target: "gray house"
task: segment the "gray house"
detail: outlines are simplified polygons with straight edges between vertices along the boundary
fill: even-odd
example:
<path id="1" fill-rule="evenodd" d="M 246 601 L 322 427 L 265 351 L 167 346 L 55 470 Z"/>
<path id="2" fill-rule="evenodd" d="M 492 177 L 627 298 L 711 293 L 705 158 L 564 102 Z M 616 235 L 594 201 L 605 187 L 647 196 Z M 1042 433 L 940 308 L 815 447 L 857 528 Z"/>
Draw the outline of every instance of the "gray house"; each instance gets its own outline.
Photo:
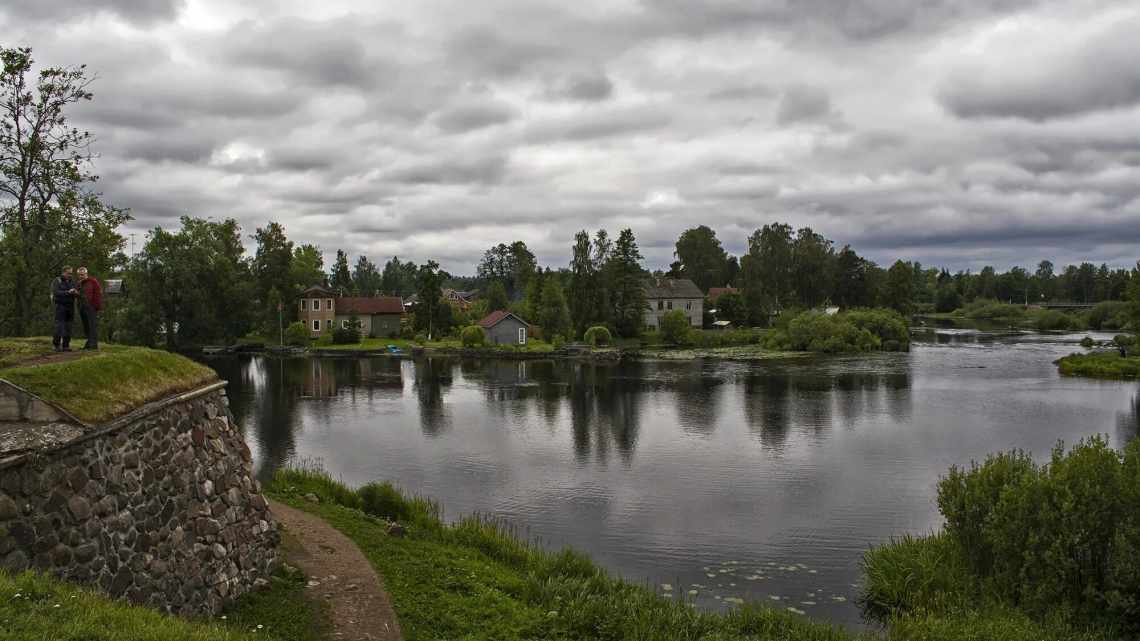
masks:
<path id="1" fill-rule="evenodd" d="M 489 343 L 494 344 L 515 345 L 524 346 L 528 343 L 530 325 L 519 317 L 507 311 L 498 310 L 479 321 L 478 325 L 484 328 Z"/>
<path id="2" fill-rule="evenodd" d="M 659 328 L 662 318 L 669 312 L 677 309 L 684 311 L 690 322 L 691 326 L 699 328 L 703 326 L 703 309 L 704 295 L 692 280 L 686 279 L 653 278 L 646 282 L 644 290 L 647 307 L 644 317 L 645 325 L 650 328 Z"/>

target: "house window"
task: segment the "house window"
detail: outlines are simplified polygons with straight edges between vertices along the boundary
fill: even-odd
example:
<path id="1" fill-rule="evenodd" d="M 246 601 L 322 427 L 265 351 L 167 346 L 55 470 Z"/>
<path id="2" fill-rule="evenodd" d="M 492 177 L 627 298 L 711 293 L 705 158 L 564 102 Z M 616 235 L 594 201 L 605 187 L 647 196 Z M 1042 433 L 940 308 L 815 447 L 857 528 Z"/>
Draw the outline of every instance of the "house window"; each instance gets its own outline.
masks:
<path id="1" fill-rule="evenodd" d="M 667 304 L 667 309 L 672 310 L 673 308 L 673 303 L 672 301 L 668 301 Z"/>
<path id="2" fill-rule="evenodd" d="M 342 320 L 341 323 L 341 329 L 348 329 L 349 327 L 349 321 L 347 320 Z"/>
<path id="3" fill-rule="evenodd" d="M 664 302 L 658 299 L 657 304 L 657 309 L 661 311 L 664 307 Z"/>
<path id="4" fill-rule="evenodd" d="M 333 303 L 333 299 L 326 299 L 326 309 L 330 311 L 334 309 Z"/>
<path id="5" fill-rule="evenodd" d="M 692 301 L 687 301 L 686 304 L 686 310 L 691 310 L 692 308 Z"/>
<path id="6" fill-rule="evenodd" d="M 313 299 L 312 302 L 311 309 L 314 311 L 319 311 L 320 309 L 320 303 L 319 299 Z"/>
<path id="7" fill-rule="evenodd" d="M 313 327 L 313 331 L 318 332 L 320 331 L 320 320 L 315 318 L 312 322 Z"/>
<path id="8" fill-rule="evenodd" d="M 326 329 L 331 329 L 333 323 L 332 319 L 326 319 L 325 324 Z"/>
<path id="9" fill-rule="evenodd" d="M 520 345 L 525 345 L 527 341 L 527 330 L 524 326 L 519 328 L 518 340 Z"/>
<path id="10" fill-rule="evenodd" d="M 307 299 L 301 299 L 300 304 L 300 310 L 303 311 L 307 311 Z"/>

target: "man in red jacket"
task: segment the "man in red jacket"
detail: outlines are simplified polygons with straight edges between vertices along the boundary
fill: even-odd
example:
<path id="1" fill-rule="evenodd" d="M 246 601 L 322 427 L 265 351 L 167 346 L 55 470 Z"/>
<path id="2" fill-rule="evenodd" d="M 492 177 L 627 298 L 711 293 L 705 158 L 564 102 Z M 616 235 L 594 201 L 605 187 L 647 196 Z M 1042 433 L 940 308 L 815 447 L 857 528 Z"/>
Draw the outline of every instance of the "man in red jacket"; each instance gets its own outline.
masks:
<path id="1" fill-rule="evenodd" d="M 80 267 L 77 271 L 79 282 L 80 315 L 87 339 L 83 350 L 98 350 L 98 314 L 102 309 L 102 287 L 97 279 L 88 275 L 87 267 Z"/>

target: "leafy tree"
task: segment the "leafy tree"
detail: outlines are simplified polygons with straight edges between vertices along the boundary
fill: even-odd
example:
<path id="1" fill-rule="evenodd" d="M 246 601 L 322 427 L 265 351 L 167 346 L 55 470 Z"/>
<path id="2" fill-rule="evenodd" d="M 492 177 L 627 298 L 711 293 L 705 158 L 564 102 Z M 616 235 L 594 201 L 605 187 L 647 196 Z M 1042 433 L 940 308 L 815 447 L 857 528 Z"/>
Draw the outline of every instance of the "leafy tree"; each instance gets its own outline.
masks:
<path id="1" fill-rule="evenodd" d="M 908 315 L 913 308 L 913 269 L 910 264 L 901 260 L 897 260 L 888 271 L 883 296 L 883 302 L 888 306 L 904 315 Z"/>
<path id="2" fill-rule="evenodd" d="M 122 248 L 122 239 L 115 230 L 130 217 L 122 210 L 106 205 L 91 187 L 98 177 L 91 173 L 93 134 L 71 126 L 67 113 L 72 106 L 94 98 L 88 88 L 92 80 L 83 66 L 44 68 L 34 75 L 31 48 L 0 48 L 0 195 L 0 292 L 9 303 L 0 314 L 0 319 L 9 332 L 26 336 L 36 318 L 49 318 L 48 285 L 67 261 L 83 262 L 96 274 L 105 273 L 112 265 L 111 256 Z"/>
<path id="3" fill-rule="evenodd" d="M 257 244 L 252 266 L 254 281 L 255 297 L 258 302 L 259 316 L 266 332 L 276 334 L 278 323 L 276 301 L 270 301 L 269 292 L 274 289 L 283 301 L 292 301 L 295 297 L 292 271 L 293 253 L 293 244 L 286 236 L 283 226 L 276 222 L 270 221 L 265 228 L 257 228 L 253 237 Z M 295 312 L 290 305 L 286 305 L 287 311 L 286 321 L 295 318 Z"/>
<path id="4" fill-rule="evenodd" d="M 1034 275 L 1040 293 L 1045 300 L 1053 300 L 1056 293 L 1056 278 L 1054 272 L 1054 266 L 1052 261 L 1044 260 L 1039 263 Z"/>
<path id="5" fill-rule="evenodd" d="M 857 307 L 872 307 L 875 302 L 869 272 L 875 265 L 860 256 L 847 244 L 837 255 L 835 261 L 836 279 L 835 290 L 833 299 L 836 304 L 845 309 Z"/>
<path id="6" fill-rule="evenodd" d="M 287 290 L 291 302 L 302 290 L 313 285 L 322 285 L 326 284 L 322 253 L 316 245 L 306 244 L 295 247 L 290 265 L 291 288 Z"/>
<path id="7" fill-rule="evenodd" d="M 541 301 L 541 306 L 535 318 L 547 337 L 564 334 L 570 329 L 571 323 L 569 310 L 562 287 L 557 278 L 548 275 L 544 280 Z"/>
<path id="8" fill-rule="evenodd" d="M 620 233 L 604 271 L 606 284 L 609 291 L 613 323 L 619 335 L 626 337 L 637 336 L 642 326 L 646 305 L 644 293 L 644 272 L 641 266 L 642 257 L 631 229 L 626 228 Z"/>
<path id="9" fill-rule="evenodd" d="M 746 326 L 748 322 L 748 311 L 744 298 L 740 293 L 730 293 L 722 294 L 716 301 L 716 315 L 718 320 L 727 320 L 737 326 Z"/>
<path id="10" fill-rule="evenodd" d="M 685 343 L 690 333 L 691 329 L 689 319 L 683 310 L 673 310 L 666 313 L 661 320 L 660 329 L 661 336 L 664 341 L 669 344 L 678 345 Z"/>
<path id="11" fill-rule="evenodd" d="M 483 327 L 477 325 L 473 325 L 464 328 L 461 333 L 461 339 L 463 347 L 478 347 L 483 346 L 486 340 L 486 333 Z"/>
<path id="12" fill-rule="evenodd" d="M 343 295 L 351 294 L 354 290 L 354 286 L 348 262 L 347 254 L 342 250 L 338 249 L 332 270 L 329 276 L 329 286 L 333 291 Z"/>
<path id="13" fill-rule="evenodd" d="M 674 254 L 678 259 L 681 276 L 692 280 L 704 293 L 711 287 L 726 284 L 726 265 L 728 256 L 712 228 L 702 225 L 682 232 L 676 243 Z"/>
<path id="14" fill-rule="evenodd" d="M 418 302 L 415 309 L 415 326 L 417 330 L 426 332 L 428 340 L 433 340 L 437 337 L 445 335 L 450 329 L 452 318 L 450 307 L 442 298 L 442 283 L 448 274 L 439 270 L 439 264 L 430 260 L 419 268 L 418 273 L 417 288 Z"/>
<path id="15" fill-rule="evenodd" d="M 743 279 L 743 293 L 748 309 L 750 322 L 755 325 L 767 325 L 770 315 L 791 303 L 793 258 L 792 241 L 792 228 L 785 224 L 774 223 L 757 230 L 749 239 L 749 252 L 740 260 Z"/>
<path id="16" fill-rule="evenodd" d="M 380 289 L 386 294 L 395 296 L 408 297 L 417 290 L 418 275 L 419 271 L 415 264 L 410 261 L 401 262 L 398 257 L 394 257 L 385 263 L 382 275 Z"/>
<path id="17" fill-rule="evenodd" d="M 524 242 L 516 241 L 510 245 L 500 244 L 487 250 L 477 269 L 477 276 L 485 282 L 498 281 L 502 283 L 507 292 L 508 300 L 515 300 L 524 293 L 537 268 L 537 261 Z"/>
<path id="18" fill-rule="evenodd" d="M 493 281 L 488 288 L 486 297 L 487 303 L 488 313 L 501 310 L 506 310 L 509 304 L 507 293 L 503 284 L 499 281 Z"/>
<path id="19" fill-rule="evenodd" d="M 569 273 L 568 302 L 574 334 L 580 335 L 592 324 L 606 321 L 607 294 L 603 289 L 601 279 L 601 271 L 606 259 L 602 252 L 606 247 L 606 242 L 592 243 L 587 231 L 581 230 L 575 236 Z M 600 242 L 605 240 L 604 230 L 598 232 Z"/>
<path id="20" fill-rule="evenodd" d="M 831 241 L 807 227 L 799 229 L 792 245 L 792 272 L 794 276 L 794 288 L 799 305 L 809 309 L 819 307 L 830 298 L 834 287 L 834 251 Z"/>
<path id="21" fill-rule="evenodd" d="M 953 311 L 961 307 L 962 303 L 961 297 L 956 287 L 953 283 L 948 283 L 938 287 L 935 302 L 935 312 L 945 313 Z"/>
<path id="22" fill-rule="evenodd" d="M 284 339 L 286 344 L 294 346 L 305 346 L 309 344 L 310 340 L 310 332 L 303 322 L 298 321 L 289 324 L 285 329 L 284 334 Z"/>
<path id="23" fill-rule="evenodd" d="M 374 296 L 383 289 L 382 281 L 382 277 L 375 264 L 370 261 L 367 257 L 361 254 L 354 265 L 351 279 L 352 279 L 355 294 L 362 296 Z"/>

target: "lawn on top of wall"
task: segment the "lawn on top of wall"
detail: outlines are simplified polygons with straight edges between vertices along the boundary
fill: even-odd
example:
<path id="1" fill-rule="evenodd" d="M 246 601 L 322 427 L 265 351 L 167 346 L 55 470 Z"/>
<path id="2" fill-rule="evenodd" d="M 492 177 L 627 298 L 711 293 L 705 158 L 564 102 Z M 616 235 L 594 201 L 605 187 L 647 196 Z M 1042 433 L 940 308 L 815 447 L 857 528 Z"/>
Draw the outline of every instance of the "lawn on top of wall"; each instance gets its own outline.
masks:
<path id="1" fill-rule="evenodd" d="M 192 390 L 219 379 L 215 371 L 183 356 L 166 351 L 106 344 L 97 351 L 54 354 L 48 338 L 0 339 L 0 379 L 6 380 L 58 405 L 86 423 L 99 423 L 123 414 L 144 404 L 174 394 Z"/>
<path id="2" fill-rule="evenodd" d="M 408 498 L 389 484 L 372 483 L 354 490 L 315 469 L 280 470 L 267 487 L 269 493 L 284 502 L 317 515 L 353 539 L 383 578 L 407 641 L 431 641 L 449 639 L 512 641 L 520 640 L 647 641 L 847 641 L 881 639 L 901 641 L 1112 641 L 1109 637 L 1039 624 L 1017 611 L 1001 610 L 946 612 L 939 619 L 914 613 L 892 620 L 885 634 L 853 632 L 751 602 L 721 614 L 701 611 L 685 601 L 684 590 L 670 598 L 652 588 L 614 578 L 584 555 L 569 549 L 554 552 L 520 538 L 512 529 L 487 517 L 471 516 L 448 525 L 441 521 L 439 504 L 424 498 Z M 403 536 L 389 536 L 387 520 L 397 520 L 407 530 Z M 301 498 L 310 493 L 319 498 L 319 504 Z"/>

